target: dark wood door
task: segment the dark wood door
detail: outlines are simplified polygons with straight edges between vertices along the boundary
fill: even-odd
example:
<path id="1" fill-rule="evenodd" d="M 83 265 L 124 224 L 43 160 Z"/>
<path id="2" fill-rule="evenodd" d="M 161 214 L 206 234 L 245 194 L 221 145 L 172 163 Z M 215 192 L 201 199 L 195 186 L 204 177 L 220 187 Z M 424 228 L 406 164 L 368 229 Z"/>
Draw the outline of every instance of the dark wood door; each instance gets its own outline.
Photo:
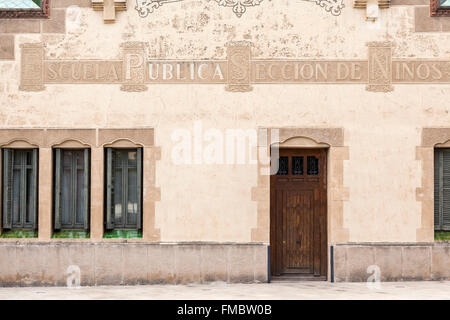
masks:
<path id="1" fill-rule="evenodd" d="M 271 276 L 291 276 L 308 277 L 326 280 L 327 272 L 327 245 L 326 184 L 326 149 L 280 149 L 278 170 L 277 175 L 271 175 Z"/>

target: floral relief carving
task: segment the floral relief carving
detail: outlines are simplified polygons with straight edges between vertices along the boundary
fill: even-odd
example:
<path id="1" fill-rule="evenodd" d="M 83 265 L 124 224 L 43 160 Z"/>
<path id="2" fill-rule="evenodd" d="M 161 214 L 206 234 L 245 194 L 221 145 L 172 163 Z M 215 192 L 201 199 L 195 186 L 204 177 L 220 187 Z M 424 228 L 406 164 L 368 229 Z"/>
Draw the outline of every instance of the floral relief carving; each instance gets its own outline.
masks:
<path id="1" fill-rule="evenodd" d="M 143 18 L 147 17 L 149 13 L 152 13 L 157 9 L 163 5 L 169 3 L 185 1 L 183 0 L 136 0 L 136 5 L 135 9 L 138 11 L 140 17 Z"/>
<path id="2" fill-rule="evenodd" d="M 248 6 L 249 7 L 257 6 L 261 4 L 263 0 L 215 0 L 218 4 L 220 6 L 228 7 L 232 7 L 232 11 L 236 14 L 237 17 L 241 17 L 246 11 Z"/>
<path id="3" fill-rule="evenodd" d="M 305 0 L 309 2 L 314 2 L 319 6 L 325 9 L 326 12 L 330 12 L 331 14 L 335 16 L 339 16 L 341 14 L 342 10 L 345 6 L 343 3 L 343 0 Z"/>
<path id="4" fill-rule="evenodd" d="M 265 0 L 207 0 L 210 1 L 215 1 L 219 6 L 228 7 L 232 9 L 236 16 L 240 18 L 247 10 L 247 8 L 252 7 L 258 6 Z M 151 13 L 152 13 L 163 5 L 169 3 L 181 2 L 186 0 L 136 0 L 136 4 L 135 8 L 138 12 L 139 16 L 143 18 L 147 17 Z M 321 7 L 325 9 L 326 12 L 330 12 L 332 15 L 337 16 L 341 14 L 342 10 L 345 6 L 343 3 L 343 0 L 303 0 L 308 2 L 312 2 Z"/>

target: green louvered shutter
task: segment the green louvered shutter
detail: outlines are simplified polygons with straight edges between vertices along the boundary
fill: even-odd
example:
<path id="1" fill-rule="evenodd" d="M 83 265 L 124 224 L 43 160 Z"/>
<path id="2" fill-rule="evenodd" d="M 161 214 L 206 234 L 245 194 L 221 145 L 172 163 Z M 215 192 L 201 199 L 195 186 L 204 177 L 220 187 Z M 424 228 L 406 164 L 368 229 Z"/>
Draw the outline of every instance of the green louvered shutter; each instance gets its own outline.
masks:
<path id="1" fill-rule="evenodd" d="M 90 200 L 89 193 L 90 187 L 89 183 L 90 167 L 89 163 L 90 155 L 90 149 L 84 149 L 84 183 L 83 187 L 84 207 L 84 228 L 85 230 L 89 229 L 89 210 Z"/>
<path id="2" fill-rule="evenodd" d="M 435 149 L 434 168 L 434 190 L 435 188 L 434 197 L 434 226 L 436 230 L 450 231 L 450 149 Z"/>
<path id="3" fill-rule="evenodd" d="M 443 207 L 442 212 L 442 229 L 445 230 L 450 231 L 450 150 L 444 150 L 442 158 L 443 158 L 442 165 L 443 167 L 442 172 L 443 176 L 442 189 L 442 197 L 443 195 L 442 204 Z"/>
<path id="4" fill-rule="evenodd" d="M 441 226 L 440 213 L 441 210 L 440 205 L 440 196 L 439 196 L 441 188 L 440 187 L 440 172 L 441 168 L 440 163 L 440 154 L 439 149 L 435 149 L 434 152 L 434 229 L 437 230 L 441 230 Z"/>
<path id="5" fill-rule="evenodd" d="M 55 199 L 54 212 L 54 228 L 57 230 L 61 229 L 61 194 L 62 190 L 61 189 L 62 167 L 62 154 L 61 149 L 55 149 L 55 180 L 54 195 Z"/>
<path id="6" fill-rule="evenodd" d="M 114 228 L 114 220 L 112 208 L 112 199 L 113 195 L 112 176 L 113 165 L 112 148 L 107 148 L 106 151 L 106 159 L 107 157 L 106 166 L 106 176 L 107 174 L 106 181 L 107 182 L 106 189 L 106 229 L 110 230 Z"/>
<path id="7" fill-rule="evenodd" d="M 132 149 L 121 149 L 107 148 L 106 153 L 106 229 L 141 229 L 142 224 L 142 148 Z M 117 210 L 119 210 L 120 215 L 116 218 Z"/>
<path id="8" fill-rule="evenodd" d="M 37 229 L 37 195 L 38 149 L 29 150 L 15 149 L 3 149 L 3 228 L 8 229 Z"/>
<path id="9" fill-rule="evenodd" d="M 141 229 L 142 221 L 141 223 L 142 211 L 142 148 L 138 148 L 137 151 L 137 209 L 138 207 L 137 214 L 137 229 Z"/>
<path id="10" fill-rule="evenodd" d="M 3 228 L 7 229 L 11 229 L 12 225 L 12 190 L 13 168 L 13 164 L 14 160 L 13 157 L 13 153 L 11 149 L 3 149 L 3 159 L 4 157 L 3 164 Z"/>
<path id="11" fill-rule="evenodd" d="M 38 149 L 33 149 L 32 156 L 32 172 L 33 190 L 32 188 L 33 195 L 32 199 L 33 207 L 33 229 L 36 230 L 38 226 L 38 219 L 37 215 L 38 209 L 38 203 L 37 201 L 38 197 L 37 193 L 38 189 Z"/>
<path id="12" fill-rule="evenodd" d="M 54 230 L 64 229 L 68 230 L 75 229 L 82 229 L 89 230 L 90 183 L 90 149 L 88 148 L 82 150 L 74 149 L 55 149 L 54 190 Z"/>

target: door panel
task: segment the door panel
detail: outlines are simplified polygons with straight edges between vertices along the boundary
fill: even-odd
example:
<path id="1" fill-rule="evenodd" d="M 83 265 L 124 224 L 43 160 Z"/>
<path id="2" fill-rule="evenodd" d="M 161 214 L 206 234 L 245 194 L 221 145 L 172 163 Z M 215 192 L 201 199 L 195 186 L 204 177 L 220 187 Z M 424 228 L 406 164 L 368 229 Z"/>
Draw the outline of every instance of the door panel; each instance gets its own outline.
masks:
<path id="1" fill-rule="evenodd" d="M 326 150 L 320 149 L 281 149 L 279 169 L 276 175 L 271 176 L 271 268 L 273 276 L 288 275 L 307 275 L 325 277 L 327 272 L 326 228 Z"/>
<path id="2" fill-rule="evenodd" d="M 312 260 L 313 256 L 312 239 L 313 235 L 312 224 L 313 215 L 312 211 L 313 193 L 311 190 L 300 192 L 292 190 L 287 191 L 287 203 L 282 204 L 286 206 L 286 215 L 285 219 L 286 227 L 286 259 L 284 272 L 288 273 L 297 272 L 311 272 Z"/>

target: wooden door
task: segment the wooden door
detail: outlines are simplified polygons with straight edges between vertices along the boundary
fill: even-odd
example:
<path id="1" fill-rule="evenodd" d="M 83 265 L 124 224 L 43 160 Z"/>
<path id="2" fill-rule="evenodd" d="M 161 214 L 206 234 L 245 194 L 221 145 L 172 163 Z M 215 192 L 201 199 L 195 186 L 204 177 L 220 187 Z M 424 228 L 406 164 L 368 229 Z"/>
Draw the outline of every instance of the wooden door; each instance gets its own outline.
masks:
<path id="1" fill-rule="evenodd" d="M 280 149 L 278 173 L 271 176 L 271 276 L 307 277 L 326 280 L 327 270 L 327 251 L 326 180 L 326 149 Z"/>

